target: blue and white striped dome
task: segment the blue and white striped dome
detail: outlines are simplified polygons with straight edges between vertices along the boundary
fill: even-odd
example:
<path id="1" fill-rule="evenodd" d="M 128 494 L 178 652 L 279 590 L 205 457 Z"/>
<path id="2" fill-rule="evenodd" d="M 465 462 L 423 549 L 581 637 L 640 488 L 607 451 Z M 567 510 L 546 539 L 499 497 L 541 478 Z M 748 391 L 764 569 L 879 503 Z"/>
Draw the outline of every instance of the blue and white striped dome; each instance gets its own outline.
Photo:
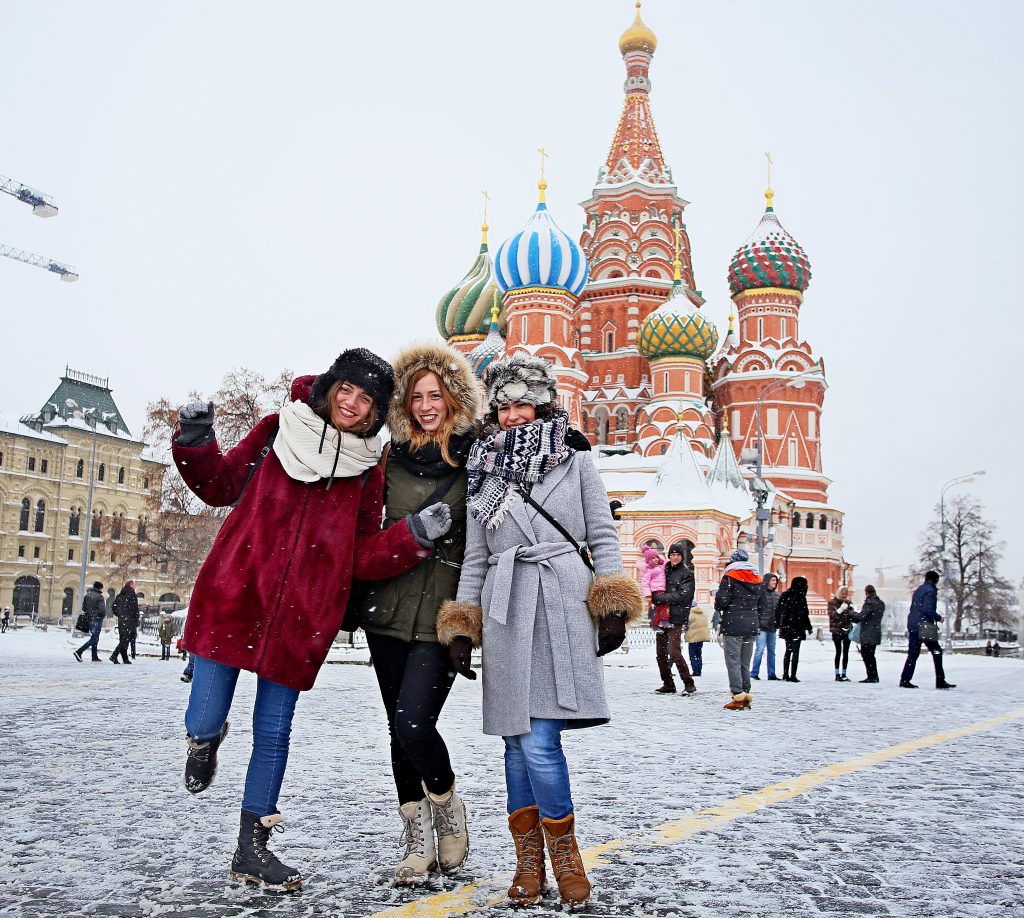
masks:
<path id="1" fill-rule="evenodd" d="M 511 290 L 533 287 L 561 288 L 578 297 L 588 280 L 589 265 L 583 249 L 555 224 L 542 200 L 524 229 L 500 245 L 495 258 L 495 278 L 499 291 L 503 294 Z"/>

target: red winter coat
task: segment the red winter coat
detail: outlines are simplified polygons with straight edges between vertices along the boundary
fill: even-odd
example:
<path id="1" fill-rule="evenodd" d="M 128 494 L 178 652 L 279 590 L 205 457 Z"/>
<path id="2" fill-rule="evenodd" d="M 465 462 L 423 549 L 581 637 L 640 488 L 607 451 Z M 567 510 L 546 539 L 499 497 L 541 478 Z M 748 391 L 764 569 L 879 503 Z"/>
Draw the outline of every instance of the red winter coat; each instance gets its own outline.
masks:
<path id="1" fill-rule="evenodd" d="M 386 579 L 405 573 L 429 553 L 413 537 L 404 521 L 381 532 L 383 476 L 379 465 L 364 477 L 335 478 L 328 491 L 326 479 L 306 484 L 290 478 L 271 449 L 246 487 L 250 467 L 279 423 L 276 413 L 263 419 L 237 447 L 222 455 L 216 442 L 195 448 L 172 444 L 173 458 L 186 484 L 209 506 L 229 506 L 245 489 L 240 503 L 227 517 L 195 582 L 182 642 L 187 651 L 223 664 L 255 672 L 262 677 L 300 691 L 309 690 L 341 625 L 352 579 Z M 293 381 L 292 398 L 307 400 L 314 377 L 304 376 Z"/>

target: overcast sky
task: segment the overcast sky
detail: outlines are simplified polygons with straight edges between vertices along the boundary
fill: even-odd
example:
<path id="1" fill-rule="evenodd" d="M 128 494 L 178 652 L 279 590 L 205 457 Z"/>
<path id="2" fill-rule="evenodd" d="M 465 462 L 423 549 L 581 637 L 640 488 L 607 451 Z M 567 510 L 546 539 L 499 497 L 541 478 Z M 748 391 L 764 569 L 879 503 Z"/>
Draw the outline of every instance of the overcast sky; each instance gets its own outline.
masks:
<path id="1" fill-rule="evenodd" d="M 549 206 L 560 225 L 574 236 L 619 115 L 624 72 L 616 41 L 634 15 L 630 0 L 226 3 L 6 2 L 0 38 L 0 84 L 5 87 L 0 173 L 53 194 L 62 213 L 43 221 L 14 199 L 0 194 L 0 242 L 76 265 L 82 280 L 70 286 L 46 271 L 0 258 L 4 371 L 0 411 L 6 419 L 39 409 L 66 366 L 108 377 L 132 432 L 140 433 L 147 400 L 215 389 L 227 369 L 322 371 L 342 348 L 362 344 L 389 356 L 410 338 L 432 336 L 436 301 L 467 270 L 477 251 L 482 188 L 491 192 L 492 245 L 519 229 L 533 211 L 539 145 L 548 148 Z M 646 0 L 642 14 L 660 41 L 652 67 L 652 103 L 662 145 L 684 199 L 697 280 L 723 333 L 729 306 L 726 266 L 762 213 L 766 149 L 775 159 L 776 212 L 812 259 L 813 278 L 801 314 L 801 334 L 825 360 L 829 386 L 821 425 L 832 501 L 847 512 L 847 553 L 862 584 L 875 578 L 876 565 L 906 565 L 945 480 L 981 467 L 988 474 L 967 489 L 983 501 L 1007 543 L 1005 575 L 1024 576 L 1022 523 L 1019 297 L 1022 233 L 1021 2 L 879 2 Z"/>

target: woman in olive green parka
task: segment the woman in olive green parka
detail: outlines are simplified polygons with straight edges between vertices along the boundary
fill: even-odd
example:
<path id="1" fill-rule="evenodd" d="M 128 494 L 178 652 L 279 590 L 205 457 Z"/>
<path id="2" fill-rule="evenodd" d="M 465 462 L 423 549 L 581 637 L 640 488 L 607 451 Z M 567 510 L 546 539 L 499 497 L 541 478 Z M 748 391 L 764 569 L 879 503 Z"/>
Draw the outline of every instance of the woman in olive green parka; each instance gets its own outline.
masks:
<path id="1" fill-rule="evenodd" d="M 434 552 L 410 571 L 386 581 L 372 583 L 363 601 L 361 616 L 389 723 L 392 766 L 404 828 L 404 854 L 395 872 L 396 882 L 406 884 L 426 881 L 432 869 L 452 870 L 462 865 L 469 851 L 465 808 L 455 788 L 455 778 L 447 748 L 435 725 L 455 679 L 448 647 L 437 642 L 436 619 L 441 604 L 456 597 L 465 544 L 466 522 L 466 458 L 475 439 L 479 389 L 466 359 L 444 344 L 427 343 L 408 347 L 395 358 L 395 392 L 387 422 L 393 438 L 385 457 L 385 529 L 423 506 L 443 501 L 451 508 L 452 528 L 434 543 Z"/>

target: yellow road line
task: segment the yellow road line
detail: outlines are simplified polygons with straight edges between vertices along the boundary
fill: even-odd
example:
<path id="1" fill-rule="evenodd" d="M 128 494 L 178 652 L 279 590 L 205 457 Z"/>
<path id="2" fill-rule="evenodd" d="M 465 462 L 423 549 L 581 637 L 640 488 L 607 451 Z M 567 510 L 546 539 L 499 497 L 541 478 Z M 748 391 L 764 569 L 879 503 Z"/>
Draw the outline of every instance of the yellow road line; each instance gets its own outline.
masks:
<path id="1" fill-rule="evenodd" d="M 796 776 L 699 812 L 661 824 L 646 832 L 638 832 L 594 846 L 583 851 L 582 856 L 588 870 L 607 864 L 610 855 L 631 848 L 667 846 L 719 827 L 739 817 L 749 815 L 774 804 L 799 796 L 832 780 L 917 751 L 989 730 L 1024 718 L 1024 707 L 989 719 L 905 742 Z M 504 885 L 500 877 L 464 885 L 456 890 L 437 893 L 375 913 L 371 918 L 437 918 L 465 915 L 484 907 L 496 905 L 506 900 L 503 895 L 492 895 L 482 904 L 472 898 L 484 889 Z"/>

